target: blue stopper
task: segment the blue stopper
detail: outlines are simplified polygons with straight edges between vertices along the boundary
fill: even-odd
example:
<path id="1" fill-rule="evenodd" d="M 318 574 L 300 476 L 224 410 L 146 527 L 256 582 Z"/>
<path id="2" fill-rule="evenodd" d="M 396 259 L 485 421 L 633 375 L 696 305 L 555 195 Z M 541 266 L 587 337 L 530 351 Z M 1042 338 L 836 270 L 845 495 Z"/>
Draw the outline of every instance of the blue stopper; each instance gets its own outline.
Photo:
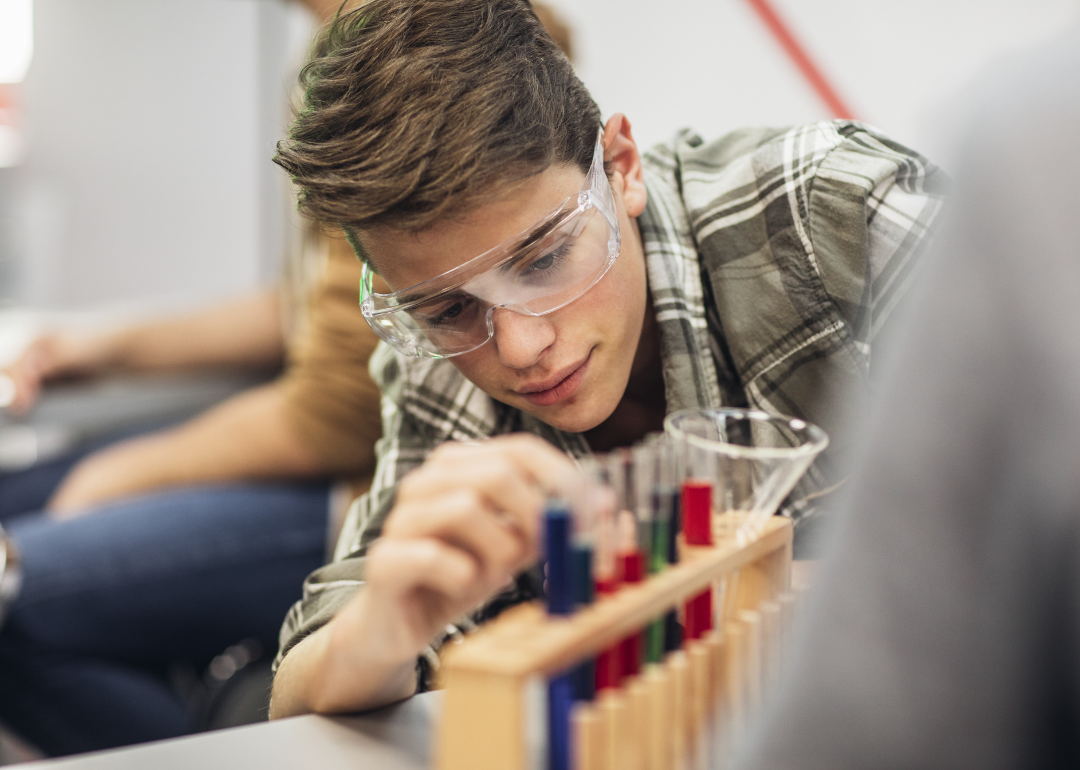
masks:
<path id="1" fill-rule="evenodd" d="M 574 571 L 572 562 L 570 541 L 571 533 L 571 518 L 566 502 L 559 500 L 550 500 L 544 513 L 544 533 L 546 572 L 546 592 L 548 613 L 554 615 L 567 615 L 572 613 L 574 608 Z"/>

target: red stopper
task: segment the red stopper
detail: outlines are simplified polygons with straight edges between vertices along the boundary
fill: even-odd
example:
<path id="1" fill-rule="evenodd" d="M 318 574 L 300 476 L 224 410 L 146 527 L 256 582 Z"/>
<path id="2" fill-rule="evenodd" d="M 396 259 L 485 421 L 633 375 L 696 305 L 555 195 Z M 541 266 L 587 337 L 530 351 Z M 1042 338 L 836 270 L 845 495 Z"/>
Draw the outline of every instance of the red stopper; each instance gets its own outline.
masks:
<path id="1" fill-rule="evenodd" d="M 618 589 L 619 583 L 617 578 L 614 577 L 609 579 L 597 579 L 595 582 L 595 592 L 601 595 L 612 594 Z"/>
<path id="2" fill-rule="evenodd" d="M 621 661 L 621 672 L 623 677 L 635 676 L 640 673 L 643 655 L 642 634 L 638 633 L 625 638 L 619 646 Z"/>
<path id="3" fill-rule="evenodd" d="M 708 482 L 691 479 L 684 483 L 682 491 L 682 527 L 686 545 L 705 546 L 712 544 L 711 511 L 711 497 L 712 487 Z"/>
<path id="4" fill-rule="evenodd" d="M 713 628 L 712 614 L 712 591 L 708 590 L 689 600 L 685 606 L 684 639 L 691 640 L 700 638 Z"/>
<path id="5" fill-rule="evenodd" d="M 617 569 L 622 583 L 636 583 L 641 582 L 644 578 L 644 571 L 645 563 L 643 554 L 638 550 L 633 551 L 618 555 L 617 559 L 618 563 Z"/>
<path id="6" fill-rule="evenodd" d="M 605 689 L 617 688 L 621 685 L 622 665 L 622 647 L 621 643 L 600 653 L 596 660 L 595 673 L 595 683 L 597 691 Z"/>

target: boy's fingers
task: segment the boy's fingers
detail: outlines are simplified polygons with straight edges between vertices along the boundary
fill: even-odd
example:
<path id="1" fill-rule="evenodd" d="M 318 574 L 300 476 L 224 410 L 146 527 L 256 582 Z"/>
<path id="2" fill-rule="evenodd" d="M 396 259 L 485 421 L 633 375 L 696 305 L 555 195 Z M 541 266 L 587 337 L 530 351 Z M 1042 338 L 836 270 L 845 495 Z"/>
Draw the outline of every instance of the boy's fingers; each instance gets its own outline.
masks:
<path id="1" fill-rule="evenodd" d="M 489 442 L 489 446 L 504 454 L 530 473 L 541 487 L 546 495 L 565 495 L 576 474 L 576 467 L 569 457 L 544 440 L 530 434 L 513 434 L 493 439 Z"/>
<path id="2" fill-rule="evenodd" d="M 477 443 L 445 442 L 432 452 L 430 459 L 435 462 L 457 460 L 464 462 L 480 462 L 486 457 L 503 457 L 508 459 L 536 482 L 546 493 L 561 494 L 564 490 L 560 488 L 574 476 L 575 465 L 567 456 L 539 437 L 523 433 L 501 436 Z"/>
<path id="3" fill-rule="evenodd" d="M 401 504 L 386 527 L 386 536 L 404 538 L 435 538 L 468 552 L 479 564 L 485 578 L 497 585 L 518 568 L 526 564 L 533 551 L 520 529 L 506 525 L 474 489 L 460 488 L 434 497 Z"/>
<path id="4" fill-rule="evenodd" d="M 405 505 L 427 501 L 434 497 L 468 491 L 478 498 L 479 503 L 495 514 L 505 518 L 505 523 L 517 528 L 526 541 L 534 540 L 538 531 L 538 515 L 544 504 L 545 494 L 526 473 L 505 456 L 488 454 L 484 456 L 475 455 L 462 458 L 446 458 L 440 463 L 433 463 L 403 480 L 399 493 L 399 502 Z"/>
<path id="5" fill-rule="evenodd" d="M 581 476 L 572 461 L 545 441 L 529 434 L 515 434 L 495 438 L 478 444 L 444 443 L 433 452 L 428 462 L 404 479 L 399 489 L 399 500 L 414 499 L 463 488 L 471 488 L 483 494 L 496 510 L 508 514 L 514 526 L 519 527 L 528 541 L 533 542 L 538 535 L 538 518 L 546 497 L 553 495 L 570 497 Z"/>
<path id="6" fill-rule="evenodd" d="M 403 594 L 419 587 L 428 588 L 453 598 L 474 593 L 479 574 L 479 565 L 465 552 L 432 538 L 399 539 L 395 538 L 386 538 L 372 546 L 367 579 L 372 585 L 389 590 L 396 594 Z"/>

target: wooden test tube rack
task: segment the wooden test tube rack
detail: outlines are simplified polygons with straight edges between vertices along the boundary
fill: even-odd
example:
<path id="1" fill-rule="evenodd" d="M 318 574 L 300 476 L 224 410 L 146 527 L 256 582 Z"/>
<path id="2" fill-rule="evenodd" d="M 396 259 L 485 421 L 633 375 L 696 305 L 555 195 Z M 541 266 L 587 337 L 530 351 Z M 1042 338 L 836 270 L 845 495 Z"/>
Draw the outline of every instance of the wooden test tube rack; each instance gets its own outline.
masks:
<path id="1" fill-rule="evenodd" d="M 439 680 L 445 689 L 436 747 L 436 765 L 439 770 L 532 770 L 527 726 L 530 686 L 564 672 L 641 629 L 660 616 L 736 572 L 735 591 L 724 599 L 724 617 L 739 618 L 779 599 L 789 590 L 793 524 L 786 518 L 772 516 L 756 539 L 740 547 L 732 534 L 741 520 L 737 513 L 714 516 L 714 546 L 691 547 L 680 544 L 680 562 L 638 584 L 623 586 L 618 592 L 563 618 L 549 616 L 540 602 L 511 608 L 462 642 L 445 650 Z M 756 621 L 748 616 L 752 633 Z"/>

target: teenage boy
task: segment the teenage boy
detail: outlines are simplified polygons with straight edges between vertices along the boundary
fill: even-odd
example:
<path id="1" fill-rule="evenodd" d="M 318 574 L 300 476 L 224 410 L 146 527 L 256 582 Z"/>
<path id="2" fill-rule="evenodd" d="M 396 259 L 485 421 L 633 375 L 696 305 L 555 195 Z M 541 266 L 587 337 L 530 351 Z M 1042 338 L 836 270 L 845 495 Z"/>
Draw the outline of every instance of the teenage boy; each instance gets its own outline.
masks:
<path id="1" fill-rule="evenodd" d="M 384 341 L 370 367 L 384 394 L 384 431 L 373 488 L 351 510 L 334 563 L 315 572 L 286 621 L 272 701 L 272 715 L 357 710 L 398 700 L 428 686 L 441 643 L 508 605 L 537 595 L 527 567 L 537 558 L 537 520 L 546 492 L 559 489 L 574 468 L 570 457 L 629 443 L 660 427 L 665 413 L 689 407 L 743 405 L 800 416 L 832 430 L 867 390 L 873 349 L 906 287 L 940 203 L 940 174 L 921 157 L 856 123 L 825 123 L 787 130 L 745 129 L 708 144 L 689 132 L 641 156 L 624 115 L 614 114 L 602 125 L 597 107 L 524 0 L 373 0 L 326 29 L 303 76 L 306 102 L 276 159 L 298 184 L 301 210 L 313 219 L 342 225 L 366 268 L 362 288 L 363 315 Z M 840 478 L 828 456 L 796 494 L 788 512 L 805 516 L 808 499 Z M 373 293 L 373 274 L 387 282 L 389 294 Z"/>

